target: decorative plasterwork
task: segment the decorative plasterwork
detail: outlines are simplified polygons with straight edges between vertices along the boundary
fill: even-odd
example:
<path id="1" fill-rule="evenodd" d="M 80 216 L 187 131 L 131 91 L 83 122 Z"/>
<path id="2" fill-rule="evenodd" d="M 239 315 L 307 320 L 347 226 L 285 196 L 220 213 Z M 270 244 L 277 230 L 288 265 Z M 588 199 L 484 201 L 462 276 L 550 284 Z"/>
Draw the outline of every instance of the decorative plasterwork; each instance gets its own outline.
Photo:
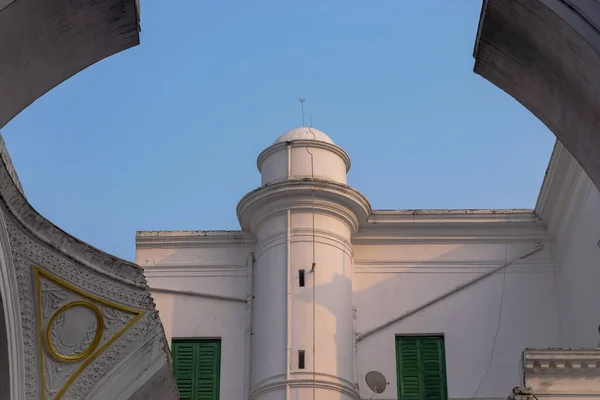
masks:
<path id="1" fill-rule="evenodd" d="M 530 388 L 535 395 L 561 399 L 566 399 L 572 396 L 579 398 L 600 398 L 600 349 L 594 348 L 570 348 L 568 349 L 526 349 L 523 354 L 523 362 L 525 386 Z"/>
<path id="2" fill-rule="evenodd" d="M 34 265 L 37 297 L 37 315 L 39 343 L 44 343 L 39 346 L 40 374 L 45 398 L 61 399 L 70 386 L 88 366 L 144 315 L 144 311 L 124 306 L 80 289 L 66 281 Z"/>
<path id="3" fill-rule="evenodd" d="M 526 377 L 528 373 L 542 374 L 552 372 L 583 372 L 587 371 L 597 373 L 600 378 L 600 348 L 577 348 L 555 349 L 525 349 L 523 357 Z"/>
<path id="4" fill-rule="evenodd" d="M 24 356 L 25 352 L 24 333 L 21 318 L 21 311 L 20 290 L 18 284 L 18 277 L 11 251 L 10 241 L 5 223 L 4 212 L 0 206 L 0 288 L 2 297 L 3 315 L 5 320 L 3 325 L 6 327 L 6 334 L 8 354 L 9 371 L 5 372 L 9 374 L 10 380 L 10 391 L 9 395 L 11 399 L 21 399 L 25 398 L 26 383 L 25 364 Z"/>
<path id="5" fill-rule="evenodd" d="M 81 399 L 100 380 L 110 375 L 116 365 L 127 363 L 133 349 L 143 345 L 158 345 L 164 333 L 151 296 L 148 292 L 142 268 L 102 252 L 70 236 L 46 220 L 29 205 L 14 183 L 3 160 L 0 166 L 0 210 L 6 230 L 0 229 L 0 241 L 2 253 L 3 296 L 10 296 L 4 303 L 9 328 L 12 398 L 25 399 L 55 398 L 60 392 L 62 400 Z M 82 341 L 60 343 L 60 329 L 75 312 L 90 318 Z M 43 278 L 37 286 L 34 266 L 78 290 L 64 291 L 52 280 L 44 281 L 49 294 L 42 303 L 54 310 L 38 321 L 39 298 Z M 118 325 L 109 324 L 112 309 L 106 303 L 142 312 L 124 331 L 116 335 Z M 99 398 L 116 398 L 108 393 L 112 390 L 121 390 L 133 384 L 140 386 L 144 383 L 123 379 L 118 385 L 106 386 L 100 391 Z M 161 388 L 160 396 L 171 399 L 177 394 L 173 376 Z M 158 363 L 167 363 L 167 353 L 163 350 L 151 354 Z M 85 307 L 79 303 L 59 312 L 58 308 L 79 300 L 85 302 Z M 102 337 L 98 340 L 98 320 L 103 320 Z M 99 309 L 103 315 L 94 317 L 88 310 Z M 53 344 L 55 358 L 51 357 L 49 341 Z M 77 354 L 85 354 L 79 361 Z M 72 355 L 77 359 L 67 361 Z M 50 325 L 50 332 L 46 329 Z"/>
<path id="6" fill-rule="evenodd" d="M 10 156 L 6 147 L 3 137 L 0 134 L 0 156 L 9 174 L 12 179 L 14 184 L 22 195 L 25 197 L 24 191 L 16 171 L 13 164 Z"/>
<path id="7" fill-rule="evenodd" d="M 43 375 L 40 357 L 40 351 L 45 348 L 45 326 L 42 327 L 42 336 L 39 327 L 43 322 L 47 325 L 52 316 L 65 301 L 87 301 L 91 298 L 100 298 L 104 301 L 138 310 L 153 310 L 138 319 L 136 323 L 132 326 L 93 359 L 86 366 L 71 382 L 62 395 L 63 399 L 81 398 L 81 393 L 86 393 L 99 377 L 108 372 L 127 355 L 130 348 L 136 343 L 145 340 L 145 335 L 159 323 L 156 317 L 151 296 L 147 291 L 133 288 L 122 283 L 100 275 L 70 261 L 65 257 L 31 239 L 29 235 L 23 232 L 11 219 L 7 217 L 6 224 L 11 244 L 13 260 L 16 272 L 24 343 L 23 358 L 25 365 L 25 384 L 26 398 L 37 399 L 43 391 L 53 389 L 46 382 L 66 382 L 74 374 L 73 367 L 61 363 L 51 366 L 52 379 L 46 381 L 43 377 L 49 365 L 45 362 Z M 35 265 L 44 266 L 44 271 L 76 288 L 89 297 L 69 293 L 52 281 L 40 279 L 40 286 L 34 285 L 36 274 Z M 48 311 L 46 317 L 42 316 L 42 322 L 38 320 L 38 310 L 43 303 Z M 45 298 L 39 297 L 36 292 L 43 284 L 47 289 Z M 111 329 L 107 329 L 106 334 L 114 333 Z"/>
<path id="8" fill-rule="evenodd" d="M 7 208 L 9 212 L 23 228 L 38 240 L 56 251 L 68 254 L 70 258 L 82 264 L 87 268 L 124 283 L 141 289 L 145 288 L 145 279 L 143 273 L 143 269 L 134 264 L 103 252 L 71 236 L 47 220 L 33 209 L 15 185 L 4 164 L 0 168 L 0 198 Z"/>

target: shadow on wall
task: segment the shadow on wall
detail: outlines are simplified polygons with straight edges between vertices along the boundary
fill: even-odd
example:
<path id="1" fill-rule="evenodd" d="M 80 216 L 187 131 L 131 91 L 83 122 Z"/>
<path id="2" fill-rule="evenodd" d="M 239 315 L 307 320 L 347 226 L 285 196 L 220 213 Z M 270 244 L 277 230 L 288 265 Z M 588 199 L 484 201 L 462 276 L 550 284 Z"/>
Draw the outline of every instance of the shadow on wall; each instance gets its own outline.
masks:
<path id="1" fill-rule="evenodd" d="M 520 261 L 441 301 L 358 342 L 357 353 L 357 376 L 363 398 L 372 395 L 364 383 L 365 374 L 372 369 L 382 372 L 391 384 L 381 398 L 396 398 L 395 336 L 405 334 L 429 335 L 443 333 L 445 340 L 448 388 L 450 396 L 470 398 L 485 377 L 477 396 L 502 397 L 521 381 L 520 358 L 525 347 L 557 347 L 561 344 L 554 278 L 554 264 L 547 249 L 527 259 Z M 494 247 L 496 257 L 479 253 L 480 260 L 465 259 L 473 250 L 460 244 L 430 260 L 406 263 L 391 260 L 365 265 L 359 261 L 355 267 L 354 296 L 357 312 L 357 331 L 362 333 L 389 321 L 516 257 L 528 252 L 535 246 L 535 242 L 507 244 L 503 243 L 487 244 Z M 332 318 L 340 306 L 335 296 L 324 294 L 353 284 L 346 278 L 336 274 L 331 282 L 317 286 L 315 295 L 318 305 L 329 310 Z M 334 336 L 335 344 L 347 328 L 338 324 Z M 299 300 L 312 303 L 312 296 L 299 296 Z M 339 365 L 338 374 L 346 372 L 345 365 Z M 317 337 L 317 341 L 326 339 Z"/>
<path id="2" fill-rule="evenodd" d="M 471 398 L 485 377 L 477 396 L 503 397 L 521 381 L 520 358 L 525 347 L 559 347 L 561 342 L 556 295 L 554 262 L 547 247 L 543 251 L 516 263 L 433 305 L 358 342 L 356 370 L 362 397 L 368 398 L 371 394 L 363 381 L 367 372 L 373 370 L 381 371 L 391 383 L 379 400 L 396 397 L 395 336 L 405 334 L 444 334 L 445 340 L 448 390 L 451 397 Z M 503 242 L 462 245 L 445 244 L 434 258 L 416 261 L 394 261 L 409 258 L 407 254 L 398 255 L 399 249 L 385 255 L 389 261 L 381 260 L 379 249 L 375 249 L 377 262 L 355 259 L 354 282 L 340 274 L 331 274 L 328 282 L 316 286 L 317 313 L 327 311 L 328 323 L 334 323 L 333 337 L 317 336 L 316 343 L 332 343 L 336 346 L 352 346 L 353 332 L 348 332 L 347 319 L 336 318 L 337 310 L 346 309 L 351 316 L 352 304 L 342 304 L 344 296 L 335 296 L 337 290 L 354 290 L 354 301 L 357 308 L 357 332 L 362 333 L 393 319 L 514 258 L 530 251 L 535 245 L 534 241 L 526 243 L 507 243 Z M 233 346 L 238 355 L 244 352 L 244 331 L 240 329 L 245 311 L 244 304 L 189 297 L 153 294 L 160 308 L 167 335 L 171 337 L 173 324 L 183 320 L 175 314 L 185 312 L 186 330 L 197 332 L 226 332 L 233 329 L 230 339 L 223 341 L 223 362 Z M 237 265 L 216 276 L 203 276 L 201 287 L 192 290 L 244 298 L 246 285 L 245 266 Z M 337 364 L 337 376 L 353 376 L 351 360 L 342 359 Z M 312 303 L 312 289 L 294 293 L 294 300 L 304 302 L 310 309 Z M 182 256 L 176 249 L 160 261 L 165 264 Z M 318 253 L 316 273 L 328 266 L 318 264 Z M 172 289 L 192 289 L 173 284 Z M 336 348 L 327 357 L 341 354 Z M 306 370 L 313 369 L 308 356 Z M 306 289 L 310 289 L 311 281 L 307 276 Z M 227 279 L 227 283 L 216 284 L 217 280 Z M 357 254 L 364 257 L 364 251 L 359 248 Z"/>

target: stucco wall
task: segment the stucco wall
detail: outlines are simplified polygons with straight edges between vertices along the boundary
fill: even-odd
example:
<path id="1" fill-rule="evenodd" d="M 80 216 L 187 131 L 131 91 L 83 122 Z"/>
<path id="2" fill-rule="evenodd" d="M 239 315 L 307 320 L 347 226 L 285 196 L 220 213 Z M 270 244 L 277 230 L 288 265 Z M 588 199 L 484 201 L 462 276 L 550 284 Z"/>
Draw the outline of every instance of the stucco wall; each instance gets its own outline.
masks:
<path id="1" fill-rule="evenodd" d="M 499 272 L 428 308 L 358 342 L 357 351 L 357 375 L 362 399 L 372 396 L 364 381 L 365 374 L 373 369 L 384 373 L 391 385 L 378 399 L 396 399 L 395 334 L 445 334 L 449 396 L 454 399 L 472 397 L 487 370 L 499 321 L 500 326 L 490 370 L 485 381 L 477 394 L 478 398 L 505 398 L 512 388 L 520 383 L 520 358 L 525 347 L 555 347 L 561 344 L 554 270 L 555 262 L 548 242 L 543 250 Z M 473 278 L 532 250 L 537 242 L 532 240 L 450 243 L 421 242 L 400 244 L 371 244 L 354 246 L 354 302 L 357 309 L 357 332 L 364 332 L 434 298 Z M 161 293 L 154 293 L 154 297 L 169 341 L 174 337 L 222 337 L 221 399 L 226 400 L 244 398 L 246 307 L 244 303 Z M 234 244 L 228 247 L 220 243 L 216 248 L 206 244 L 195 248 L 152 249 L 138 248 L 136 259 L 139 265 L 145 266 L 147 279 L 151 287 L 169 288 L 243 298 L 247 295 L 247 256 L 253 247 Z"/>
<path id="2" fill-rule="evenodd" d="M 556 275 L 563 347 L 596 347 L 600 344 L 598 306 L 600 302 L 600 249 L 598 245 L 600 237 L 600 195 L 587 176 L 583 172 L 579 183 L 573 190 L 570 203 L 565 204 L 561 217 L 562 221 L 557 226 L 555 249 L 560 268 Z"/>
<path id="3" fill-rule="evenodd" d="M 397 393 L 394 336 L 402 334 L 443 334 L 445 338 L 448 388 L 450 398 L 472 398 L 488 367 L 499 322 L 500 326 L 490 370 L 476 398 L 505 398 L 512 388 L 520 383 L 519 366 L 522 351 L 526 347 L 552 347 L 560 344 L 552 259 L 547 246 L 544 250 L 497 273 L 428 308 L 358 342 L 357 359 L 361 398 L 369 398 L 371 393 L 364 383 L 366 372 L 373 370 L 382 372 L 391 384 L 380 399 L 395 399 Z M 535 242 L 502 242 L 498 243 L 431 243 L 396 245 L 355 246 L 355 266 L 354 295 L 357 312 L 357 329 L 359 333 L 368 330 L 402 314 L 505 262 L 528 252 L 534 247 Z"/>
<path id="4" fill-rule="evenodd" d="M 220 400 L 244 399 L 245 374 L 247 306 L 242 302 L 205 298 L 193 296 L 154 292 L 153 296 L 170 346 L 173 338 L 221 338 L 221 375 Z M 247 258 L 252 248 L 231 243 L 227 246 L 219 244 L 180 248 L 138 249 L 136 255 L 136 262 L 144 268 L 149 287 L 183 290 L 206 294 L 213 294 L 243 299 L 247 294 Z"/>

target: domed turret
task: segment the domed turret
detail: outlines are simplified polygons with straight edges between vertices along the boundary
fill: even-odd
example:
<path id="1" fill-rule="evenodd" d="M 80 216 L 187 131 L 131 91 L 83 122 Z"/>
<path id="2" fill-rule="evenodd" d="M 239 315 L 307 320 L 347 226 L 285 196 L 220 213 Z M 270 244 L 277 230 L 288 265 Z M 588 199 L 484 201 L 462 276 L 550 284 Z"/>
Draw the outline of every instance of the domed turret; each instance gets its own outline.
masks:
<path id="1" fill-rule="evenodd" d="M 243 197 L 238 204 L 237 213 L 242 229 L 254 235 L 256 239 L 253 284 L 255 288 L 252 315 L 251 376 L 252 400 L 293 399 L 300 400 L 321 399 L 353 400 L 359 397 L 354 384 L 353 312 L 352 281 L 352 236 L 367 219 L 370 214 L 370 206 L 366 198 L 346 184 L 346 174 L 350 166 L 349 156 L 325 134 L 315 129 L 303 127 L 292 130 L 282 135 L 258 157 L 258 167 L 262 175 L 262 186 Z"/>
<path id="2" fill-rule="evenodd" d="M 288 142 L 300 140 L 314 140 L 323 142 L 328 143 L 333 145 L 334 143 L 332 139 L 323 132 L 311 127 L 300 127 L 291 130 L 285 133 L 278 138 L 274 143 L 275 144 L 284 142 Z"/>
<path id="3" fill-rule="evenodd" d="M 350 167 L 350 157 L 340 148 L 324 133 L 314 128 L 301 127 L 289 131 L 280 136 L 272 145 L 261 153 L 258 158 L 258 168 L 262 175 L 261 182 L 263 186 L 287 179 L 301 179 L 312 178 L 346 184 L 346 175 Z"/>

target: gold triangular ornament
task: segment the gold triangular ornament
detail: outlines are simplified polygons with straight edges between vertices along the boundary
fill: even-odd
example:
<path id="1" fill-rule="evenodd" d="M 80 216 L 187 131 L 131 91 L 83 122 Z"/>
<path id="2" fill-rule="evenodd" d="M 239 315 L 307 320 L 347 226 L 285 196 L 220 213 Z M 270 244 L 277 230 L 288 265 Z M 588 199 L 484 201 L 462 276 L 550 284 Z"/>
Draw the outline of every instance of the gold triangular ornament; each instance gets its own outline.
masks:
<path id="1" fill-rule="evenodd" d="M 37 295 L 37 315 L 39 342 L 39 356 L 42 397 L 57 400 L 61 399 L 70 385 L 74 382 L 84 369 L 137 321 L 144 315 L 144 311 L 123 306 L 80 289 L 45 270 L 34 265 L 34 272 Z"/>

